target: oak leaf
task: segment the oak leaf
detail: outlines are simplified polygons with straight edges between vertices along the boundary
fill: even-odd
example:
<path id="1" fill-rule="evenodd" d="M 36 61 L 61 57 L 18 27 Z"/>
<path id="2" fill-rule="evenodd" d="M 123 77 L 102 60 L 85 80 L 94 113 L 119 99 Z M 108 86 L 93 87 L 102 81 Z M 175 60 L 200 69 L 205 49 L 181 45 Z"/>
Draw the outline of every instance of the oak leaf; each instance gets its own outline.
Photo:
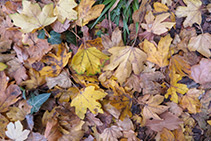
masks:
<path id="1" fill-rule="evenodd" d="M 200 10 L 202 3 L 200 0 L 183 0 L 184 2 L 187 6 L 187 7 L 185 6 L 181 6 L 177 7 L 176 12 L 175 11 L 176 16 L 180 18 L 182 17 L 186 17 L 185 21 L 183 23 L 184 27 L 192 26 L 194 23 L 198 23 L 196 24 L 200 25 L 202 20 L 201 16 L 201 12 Z"/>
<path id="2" fill-rule="evenodd" d="M 81 0 L 79 5 L 77 9 L 78 9 L 78 20 L 76 22 L 77 25 L 83 27 L 81 26 L 85 26 L 89 21 L 93 20 L 99 16 L 100 16 L 101 13 L 105 5 L 102 4 L 96 5 L 93 7 L 92 6 L 95 2 L 95 0 Z"/>
<path id="3" fill-rule="evenodd" d="M 194 89 L 190 89 L 185 96 L 183 96 L 180 102 L 180 104 L 184 109 L 187 108 L 189 112 L 189 113 L 194 114 L 199 113 L 200 111 L 201 104 L 198 97 L 202 94 L 203 94 L 204 91 L 202 90 L 197 90 L 195 87 Z"/>
<path id="4" fill-rule="evenodd" d="M 132 71 L 136 74 L 139 75 L 140 73 L 143 69 L 143 61 L 145 61 L 147 57 L 147 55 L 142 51 L 140 49 L 128 46 L 124 47 L 115 47 L 111 48 L 108 50 L 112 55 L 110 58 L 110 64 L 109 64 L 103 68 L 103 70 L 108 71 L 116 69 L 114 75 L 117 79 L 120 84 L 123 84 L 130 75 L 131 75 Z"/>
<path id="5" fill-rule="evenodd" d="M 75 107 L 75 111 L 79 118 L 84 119 L 85 115 L 86 111 L 87 113 L 87 108 L 94 114 L 99 113 L 103 113 L 103 109 L 102 111 L 100 103 L 95 100 L 99 100 L 103 98 L 108 94 L 106 93 L 101 90 L 95 90 L 95 87 L 93 86 L 89 86 L 85 88 L 83 92 L 81 92 L 72 100 L 71 105 Z"/>
<path id="6" fill-rule="evenodd" d="M 178 81 L 182 79 L 182 76 L 173 72 L 170 72 L 169 76 L 170 78 L 170 85 L 169 90 L 168 88 L 166 95 L 165 93 L 165 98 L 168 98 L 169 94 L 171 96 L 170 100 L 176 103 L 178 103 L 178 97 L 177 93 L 184 94 L 188 91 L 187 85 L 178 83 Z"/>
<path id="7" fill-rule="evenodd" d="M 158 15 L 155 18 L 151 11 L 147 14 L 146 15 L 145 17 L 146 23 L 147 24 L 143 23 L 141 24 L 142 28 L 146 29 L 147 32 L 149 32 L 153 33 L 157 35 L 160 35 L 168 31 L 168 29 L 171 29 L 175 24 L 175 22 L 164 22 L 164 20 L 168 18 L 171 15 L 168 13 L 166 13 Z"/>
<path id="8" fill-rule="evenodd" d="M 157 47 L 152 43 L 145 39 L 144 41 L 144 45 L 143 50 L 147 53 L 148 57 L 147 60 L 156 64 L 160 66 L 160 67 L 164 67 L 168 65 L 169 63 L 168 59 L 169 55 L 169 49 L 172 39 L 169 34 L 167 36 L 163 37 L 161 37 L 161 38 L 157 46 Z"/>
<path id="9" fill-rule="evenodd" d="M 15 123 L 14 125 L 11 121 L 7 126 L 7 131 L 5 132 L 8 137 L 13 140 L 18 141 L 22 141 L 28 138 L 29 132 L 30 134 L 30 130 L 26 130 L 26 128 L 23 132 L 23 127 L 20 121 L 19 120 L 15 122 Z"/>
<path id="10" fill-rule="evenodd" d="M 64 22 L 66 19 L 71 20 L 76 20 L 77 18 L 77 12 L 74 10 L 72 9 L 75 8 L 77 6 L 77 2 L 76 4 L 75 0 L 60 0 L 57 4 L 56 2 L 56 7 L 54 9 L 54 15 L 56 15 L 58 19 L 58 21 L 62 22 L 60 23 L 64 23 Z"/>
<path id="11" fill-rule="evenodd" d="M 209 49 L 211 49 L 211 35 L 209 33 L 205 33 L 203 34 L 196 36 L 198 37 L 193 37 L 189 40 L 188 49 L 191 51 L 197 51 L 206 57 L 207 57 L 207 58 L 211 56 L 211 53 Z"/>
<path id="12" fill-rule="evenodd" d="M 56 17 L 54 17 L 53 14 L 53 3 L 49 4 L 44 6 L 42 10 L 38 4 L 38 3 L 33 4 L 29 1 L 25 0 L 22 1 L 23 8 L 21 12 L 9 15 L 12 20 L 14 21 L 14 25 L 21 27 L 21 31 L 25 33 L 28 33 L 33 31 L 34 30 L 39 29 L 51 24 L 52 23 L 58 18 Z"/>
<path id="13" fill-rule="evenodd" d="M 51 52 L 44 56 L 42 60 L 41 61 L 46 64 L 48 65 L 44 67 L 39 70 L 39 71 L 41 75 L 42 76 L 53 77 L 58 76 L 58 75 L 67 64 L 69 60 L 69 59 L 71 56 L 71 52 L 67 52 L 66 48 L 62 45 L 54 45 L 54 49 L 53 52 Z"/>
<path id="14" fill-rule="evenodd" d="M 166 111 L 169 107 L 164 105 L 159 105 L 163 102 L 164 98 L 163 96 L 159 95 L 151 96 L 153 95 L 144 95 L 144 97 L 143 98 L 139 98 L 139 102 L 140 104 L 144 104 L 144 108 L 143 109 L 142 114 L 145 119 L 149 119 L 151 118 L 159 120 L 161 120 L 161 118 L 157 115 L 159 115 Z"/>
<path id="15" fill-rule="evenodd" d="M 21 93 L 21 92 L 20 88 L 16 85 L 12 84 L 7 87 L 8 81 L 8 80 L 4 72 L 0 72 L 0 89 L 1 87 L 0 92 L 0 112 L 5 112 L 7 111 L 9 106 L 17 102 L 20 98 L 18 97 Z"/>
<path id="16" fill-rule="evenodd" d="M 83 46 L 82 44 L 75 55 L 74 55 L 72 60 L 71 63 L 72 68 L 79 74 L 84 74 L 86 72 L 87 75 L 93 75 L 97 73 L 101 72 L 102 61 L 104 61 L 108 59 L 107 55 L 106 55 L 94 47 L 87 48 L 83 48 Z"/>

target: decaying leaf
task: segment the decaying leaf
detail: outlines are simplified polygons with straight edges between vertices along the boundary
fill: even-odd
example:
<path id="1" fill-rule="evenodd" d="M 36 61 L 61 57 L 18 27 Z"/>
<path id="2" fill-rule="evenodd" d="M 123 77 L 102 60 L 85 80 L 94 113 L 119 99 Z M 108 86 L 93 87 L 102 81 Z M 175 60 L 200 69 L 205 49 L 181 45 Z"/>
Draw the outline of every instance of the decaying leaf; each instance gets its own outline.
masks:
<path id="1" fill-rule="evenodd" d="M 93 20 L 99 16 L 100 16 L 101 12 L 103 9 L 105 5 L 102 4 L 96 5 L 92 7 L 92 5 L 96 2 L 93 0 L 81 0 L 79 5 L 78 8 L 78 20 L 76 22 L 77 25 L 83 27 L 81 26 L 85 26 L 89 21 Z"/>
<path id="2" fill-rule="evenodd" d="M 166 13 L 158 15 L 155 18 L 151 11 L 147 14 L 146 15 L 145 17 L 146 23 L 147 24 L 143 23 L 141 24 L 142 28 L 146 29 L 147 32 L 149 32 L 153 33 L 157 35 L 160 35 L 168 31 L 168 29 L 171 29 L 175 24 L 175 22 L 164 22 L 164 20 L 168 18 L 171 15 L 168 13 Z"/>
<path id="3" fill-rule="evenodd" d="M 83 46 L 81 46 L 78 50 L 76 54 L 73 57 L 72 62 L 71 60 L 71 65 L 75 71 L 79 74 L 84 74 L 86 72 L 87 75 L 93 75 L 97 73 L 101 72 L 101 67 L 104 61 L 108 59 L 107 55 L 106 55 L 94 47 L 87 48 L 83 48 Z"/>
<path id="4" fill-rule="evenodd" d="M 5 132 L 8 137 L 13 140 L 18 141 L 22 141 L 28 138 L 28 136 L 30 132 L 30 130 L 23 130 L 23 127 L 20 121 L 19 120 L 15 122 L 15 123 L 14 125 L 11 121 L 7 126 L 7 131 Z"/>
<path id="5" fill-rule="evenodd" d="M 1 124 L 0 129 L 0 137 L 3 138 L 5 137 L 5 132 L 7 124 L 8 126 L 9 121 L 6 117 L 1 114 L 0 115 L 0 126 Z"/>
<path id="6" fill-rule="evenodd" d="M 192 51 L 197 51 L 203 55 L 208 58 L 209 57 L 211 56 L 211 53 L 209 49 L 211 48 L 211 35 L 208 33 L 203 33 L 205 34 L 201 34 L 196 37 L 192 37 L 189 42 L 188 47 L 189 50 Z"/>
<path id="7" fill-rule="evenodd" d="M 57 15 L 58 21 L 62 22 L 60 23 L 65 23 L 63 22 L 67 19 L 69 20 L 73 20 L 77 19 L 77 12 L 74 10 L 72 9 L 75 8 L 77 6 L 77 2 L 76 4 L 75 0 L 60 0 L 56 5 L 56 7 L 54 9 L 54 14 Z"/>
<path id="8" fill-rule="evenodd" d="M 145 53 L 139 49 L 133 47 L 128 46 L 124 47 L 114 47 L 108 50 L 112 55 L 110 58 L 110 64 L 109 64 L 103 68 L 108 71 L 116 69 L 114 75 L 118 80 L 119 83 L 122 84 L 126 81 L 127 78 L 131 75 L 132 71 L 136 74 L 138 75 L 143 69 L 143 61 L 145 61 L 147 57 Z"/>
<path id="9" fill-rule="evenodd" d="M 79 117 L 79 118 L 84 119 L 85 115 L 86 111 L 87 113 L 87 107 L 92 113 L 96 114 L 97 113 L 103 113 L 103 110 L 101 108 L 101 104 L 95 100 L 99 100 L 103 98 L 108 94 L 106 93 L 101 90 L 95 90 L 95 87 L 93 86 L 89 86 L 85 88 L 83 92 L 81 92 L 72 100 L 71 105 L 75 107 L 76 113 Z"/>
<path id="10" fill-rule="evenodd" d="M 169 34 L 168 35 L 163 38 L 163 36 L 160 40 L 157 46 L 157 47 L 152 43 L 145 39 L 144 42 L 144 46 L 143 48 L 145 52 L 146 52 L 148 56 L 147 60 L 156 64 L 160 66 L 160 67 L 164 67 L 168 65 L 169 63 L 168 59 L 169 55 L 169 47 L 171 43 L 172 39 Z"/>
<path id="11" fill-rule="evenodd" d="M 38 3 L 33 4 L 29 1 L 25 0 L 22 1 L 23 9 L 21 12 L 13 14 L 10 15 L 10 18 L 14 21 L 14 25 L 21 27 L 21 31 L 25 33 L 28 33 L 33 31 L 34 30 L 45 27 L 45 26 L 49 25 L 54 22 L 57 18 L 58 17 L 54 17 L 53 12 L 53 3 L 49 4 L 44 6 L 42 10 L 38 4 Z"/>
<path id="12" fill-rule="evenodd" d="M 197 90 L 195 87 L 194 89 L 190 89 L 185 96 L 182 97 L 180 104 L 184 109 L 187 108 L 189 113 L 191 113 L 195 114 L 200 112 L 201 103 L 200 102 L 198 97 L 202 94 L 203 94 L 203 90 Z"/>
<path id="13" fill-rule="evenodd" d="M 112 141 L 110 140 L 114 141 L 118 141 L 118 137 L 119 139 L 122 135 L 121 128 L 114 125 L 109 128 L 106 128 L 103 132 L 99 137 L 101 141 Z"/>
<path id="14" fill-rule="evenodd" d="M 201 16 L 201 12 L 200 10 L 202 3 L 200 0 L 183 0 L 184 2 L 187 6 L 188 7 L 184 6 L 181 6 L 177 7 L 176 12 L 175 11 L 176 16 L 180 18 L 182 17 L 186 17 L 185 21 L 183 23 L 184 27 L 190 26 L 190 27 L 195 23 L 199 24 L 200 25 L 202 20 Z"/>

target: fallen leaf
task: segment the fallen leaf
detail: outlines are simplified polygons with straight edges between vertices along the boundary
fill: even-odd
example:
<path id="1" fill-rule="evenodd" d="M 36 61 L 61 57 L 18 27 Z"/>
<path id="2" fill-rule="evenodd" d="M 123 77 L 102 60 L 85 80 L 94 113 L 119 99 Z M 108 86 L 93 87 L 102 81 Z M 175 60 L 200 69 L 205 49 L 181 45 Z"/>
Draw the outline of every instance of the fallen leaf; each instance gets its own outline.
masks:
<path id="1" fill-rule="evenodd" d="M 211 75 L 210 71 L 211 65 L 211 60 L 209 59 L 202 58 L 199 64 L 197 65 L 192 66 L 191 69 L 191 75 L 195 82 L 198 83 L 202 84 L 203 85 L 207 84 L 211 82 Z"/>
<path id="2" fill-rule="evenodd" d="M 186 17 L 185 21 L 183 22 L 183 26 L 186 27 L 190 26 L 191 27 L 194 23 L 198 23 L 196 24 L 200 25 L 202 20 L 201 16 L 201 12 L 200 10 L 202 3 L 200 0 L 183 0 L 184 2 L 187 6 L 188 7 L 184 6 L 178 6 L 175 13 L 177 17 L 181 18 L 182 17 Z"/>
<path id="3" fill-rule="evenodd" d="M 67 52 L 66 48 L 62 45 L 54 45 L 54 47 L 53 51 L 49 53 L 45 56 L 43 57 L 41 61 L 45 63 L 46 64 L 48 65 L 44 67 L 39 70 L 39 71 L 41 75 L 41 76 L 54 77 L 59 75 L 62 70 L 67 64 L 69 60 L 69 59 L 71 56 L 71 52 Z"/>
<path id="4" fill-rule="evenodd" d="M 140 96 L 139 100 L 138 98 L 139 104 L 143 104 L 144 105 L 143 109 L 142 114 L 145 119 L 149 119 L 151 118 L 159 120 L 161 120 L 161 118 L 157 115 L 159 115 L 166 111 L 169 107 L 164 105 L 159 105 L 163 102 L 164 98 L 163 96 L 159 95 L 151 96 L 153 95 L 144 95 L 144 96 L 142 99 Z"/>
<path id="5" fill-rule="evenodd" d="M 37 3 L 33 4 L 30 1 L 24 0 L 22 2 L 23 7 L 22 11 L 18 13 L 12 14 L 9 15 L 12 20 L 14 21 L 14 25 L 21 27 L 21 31 L 25 33 L 28 33 L 33 31 L 34 30 L 39 29 L 51 24 L 52 23 L 58 18 L 56 17 L 54 17 L 53 14 L 53 3 L 46 5 L 41 9 L 39 5 Z"/>
<path id="6" fill-rule="evenodd" d="M 167 141 L 165 140 L 171 141 L 175 141 L 175 138 L 173 133 L 169 130 L 165 128 L 163 128 L 163 129 L 160 133 L 159 131 L 160 137 L 160 141 Z"/>
<path id="7" fill-rule="evenodd" d="M 22 141 L 28 138 L 28 136 L 30 132 L 30 130 L 23 130 L 23 127 L 20 121 L 19 120 L 15 122 L 15 124 L 11 122 L 7 125 L 7 131 L 5 132 L 8 137 L 13 140 L 18 141 Z"/>
<path id="8" fill-rule="evenodd" d="M 173 115 L 180 116 L 182 114 L 183 110 L 177 103 L 172 102 L 168 102 L 167 104 L 169 107 L 169 113 L 170 111 Z"/>
<path id="9" fill-rule="evenodd" d="M 132 71 L 138 76 L 143 69 L 143 61 L 145 61 L 147 57 L 145 53 L 139 49 L 133 47 L 127 46 L 125 47 L 113 47 L 108 50 L 112 55 L 110 58 L 110 64 L 107 65 L 102 69 L 106 71 L 111 71 L 115 69 L 116 69 L 114 74 L 113 74 L 117 79 L 120 84 L 123 84 L 130 75 L 131 75 Z"/>
<path id="10" fill-rule="evenodd" d="M 81 92 L 72 100 L 71 105 L 72 106 L 74 106 L 76 111 L 75 111 L 79 118 L 84 119 L 85 115 L 86 111 L 87 113 L 87 108 L 94 114 L 99 113 L 103 113 L 103 109 L 102 111 L 100 103 L 95 100 L 99 100 L 103 98 L 108 94 L 106 93 L 99 89 L 100 90 L 95 90 L 95 87 L 93 86 L 89 86 L 85 88 L 83 92 Z"/>
<path id="11" fill-rule="evenodd" d="M 105 129 L 102 134 L 101 133 L 99 137 L 101 141 L 118 141 L 118 137 L 119 138 L 123 135 L 121 131 L 121 128 L 114 125 L 113 125 L 110 127 Z"/>
<path id="12" fill-rule="evenodd" d="M 146 29 L 147 32 L 149 32 L 153 33 L 157 35 L 160 35 L 168 31 L 168 29 L 171 29 L 175 24 L 175 22 L 164 22 L 164 20 L 168 18 L 171 15 L 168 13 L 166 13 L 158 15 L 155 18 L 151 11 L 149 13 L 145 15 L 146 24 L 144 23 L 141 24 L 142 28 Z"/>
<path id="13" fill-rule="evenodd" d="M 51 89 L 55 86 L 57 85 L 63 88 L 68 88 L 72 86 L 72 82 L 69 77 L 69 72 L 67 70 L 63 70 L 57 77 L 46 77 L 46 80 L 48 88 Z"/>
<path id="14" fill-rule="evenodd" d="M 78 20 L 76 22 L 77 25 L 83 27 L 81 26 L 85 26 L 89 21 L 96 19 L 99 15 L 100 17 L 100 15 L 102 11 L 105 6 L 105 5 L 102 4 L 96 5 L 93 7 L 91 6 L 96 2 L 93 0 L 81 0 L 79 5 L 78 8 Z"/>
<path id="15" fill-rule="evenodd" d="M 101 72 L 101 70 L 102 62 L 108 59 L 107 55 L 104 54 L 100 51 L 94 47 L 87 48 L 83 48 L 83 46 L 80 46 L 80 47 L 75 55 L 74 55 L 72 60 L 71 63 L 72 68 L 79 74 L 84 74 L 86 72 L 87 75 L 93 75 L 97 73 Z"/>
<path id="16" fill-rule="evenodd" d="M 9 111 L 6 113 L 7 117 L 11 120 L 9 121 L 17 121 L 17 120 L 21 121 L 25 119 L 26 113 L 24 111 L 17 107 L 9 107 Z"/>
<path id="17" fill-rule="evenodd" d="M 9 122 L 7 118 L 1 114 L 0 115 L 0 126 L 1 124 L 0 129 L 0 136 L 1 138 L 5 138 L 5 131 L 7 126 Z"/>
<path id="18" fill-rule="evenodd" d="M 3 64 L 5 63 L 0 62 L 0 71 L 2 71 L 6 69 L 7 67 L 7 65 Z"/>
<path id="19" fill-rule="evenodd" d="M 192 37 L 189 41 L 188 48 L 190 51 L 197 51 L 203 55 L 208 58 L 211 56 L 211 53 L 209 49 L 211 48 L 211 35 L 208 33 L 203 33 L 205 34 L 201 34 L 196 37 Z"/>
<path id="20" fill-rule="evenodd" d="M 184 109 L 187 108 L 189 113 L 194 114 L 199 113 L 200 111 L 201 104 L 198 97 L 203 94 L 204 91 L 203 90 L 199 90 L 195 88 L 193 89 L 189 89 L 189 90 L 186 95 L 183 96 L 180 102 L 180 104 Z"/>
<path id="21" fill-rule="evenodd" d="M 67 30 L 70 26 L 70 21 L 69 20 L 65 20 L 63 24 L 58 21 L 56 21 L 52 24 L 51 25 L 51 26 L 55 32 L 60 33 L 61 33 Z"/>
<path id="22" fill-rule="evenodd" d="M 208 120 L 207 122 L 210 126 L 211 124 L 211 120 Z"/>
<path id="23" fill-rule="evenodd" d="M 144 41 L 144 45 L 143 50 L 147 53 L 148 57 L 147 60 L 156 64 L 160 66 L 160 67 L 164 67 L 168 65 L 169 63 L 168 59 L 169 57 L 169 49 L 172 39 L 169 34 L 167 36 L 163 37 L 161 37 L 161 38 L 157 46 L 156 46 L 152 43 L 145 39 Z"/>
<path id="24" fill-rule="evenodd" d="M 168 88 L 166 95 L 165 93 L 165 98 L 168 98 L 169 94 L 171 96 L 170 100 L 176 103 L 178 103 L 178 101 L 179 97 L 178 97 L 177 93 L 184 94 L 188 91 L 187 85 L 178 83 L 178 81 L 182 79 L 182 76 L 173 72 L 170 72 L 169 76 L 170 78 L 170 85 L 169 90 Z"/>
<path id="25" fill-rule="evenodd" d="M 16 85 L 12 84 L 7 87 L 8 83 L 8 79 L 5 74 L 4 72 L 0 72 L 0 89 L 1 87 L 0 92 L 0 112 L 3 113 L 1 112 L 6 112 L 8 110 L 9 106 L 17 102 L 20 98 L 21 97 L 17 97 L 21 94 L 21 92 L 20 88 Z"/>
<path id="26" fill-rule="evenodd" d="M 66 19 L 71 20 L 76 20 L 77 18 L 77 12 L 74 10 L 72 9 L 74 8 L 78 5 L 77 4 L 74 0 L 60 0 L 57 4 L 56 2 L 56 7 L 54 9 L 54 15 L 56 15 L 58 19 L 58 21 L 62 22 L 60 23 L 64 23 L 64 22 Z"/>

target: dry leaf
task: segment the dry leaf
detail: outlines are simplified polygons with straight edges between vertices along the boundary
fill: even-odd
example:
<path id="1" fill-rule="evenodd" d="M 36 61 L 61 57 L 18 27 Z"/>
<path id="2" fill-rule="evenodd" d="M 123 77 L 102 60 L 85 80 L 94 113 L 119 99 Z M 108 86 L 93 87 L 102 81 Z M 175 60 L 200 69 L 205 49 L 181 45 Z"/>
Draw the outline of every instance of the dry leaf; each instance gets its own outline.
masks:
<path id="1" fill-rule="evenodd" d="M 72 100 L 71 105 L 72 106 L 74 106 L 76 111 L 75 111 L 79 118 L 84 119 L 85 115 L 86 111 L 87 113 L 87 108 L 94 114 L 99 113 L 103 113 L 103 110 L 101 108 L 101 104 L 95 100 L 99 100 L 103 98 L 108 94 L 106 93 L 101 90 L 95 90 L 95 87 L 93 86 L 89 86 L 85 88 L 83 92 L 81 92 Z"/>
<path id="2" fill-rule="evenodd" d="M 211 53 L 209 49 L 211 48 L 211 35 L 208 33 L 203 33 L 205 34 L 201 34 L 196 37 L 192 37 L 189 41 L 188 48 L 190 51 L 197 51 L 206 57 L 207 57 L 207 58 L 211 56 Z"/>
<path id="3" fill-rule="evenodd" d="M 136 48 L 128 46 L 124 47 L 114 47 L 108 50 L 112 55 L 110 58 L 110 64 L 104 67 L 104 71 L 105 69 L 107 71 L 116 69 L 114 75 L 117 79 L 120 84 L 123 84 L 130 75 L 131 75 L 132 71 L 137 75 L 143 70 L 143 61 L 145 61 L 147 56 L 146 55 L 144 52 L 137 48 Z"/>
<path id="4" fill-rule="evenodd" d="M 99 137 L 100 139 L 98 140 L 103 141 L 118 141 L 118 137 L 119 138 L 123 135 L 121 131 L 121 128 L 113 125 L 109 128 L 107 128 L 103 131 L 102 135 L 101 133 Z"/>
<path id="5" fill-rule="evenodd" d="M 5 138 L 5 131 L 6 127 L 9 122 L 7 118 L 1 114 L 0 115 L 0 136 L 1 138 Z"/>
<path id="6" fill-rule="evenodd" d="M 202 20 L 201 16 L 201 12 L 200 10 L 202 3 L 200 0 L 183 0 L 184 2 L 187 6 L 187 7 L 185 6 L 181 6 L 177 7 L 176 12 L 175 11 L 176 16 L 180 18 L 182 17 L 186 17 L 185 21 L 183 22 L 183 26 L 186 27 L 190 26 L 191 27 L 194 23 L 198 23 L 196 24 L 200 25 Z"/>

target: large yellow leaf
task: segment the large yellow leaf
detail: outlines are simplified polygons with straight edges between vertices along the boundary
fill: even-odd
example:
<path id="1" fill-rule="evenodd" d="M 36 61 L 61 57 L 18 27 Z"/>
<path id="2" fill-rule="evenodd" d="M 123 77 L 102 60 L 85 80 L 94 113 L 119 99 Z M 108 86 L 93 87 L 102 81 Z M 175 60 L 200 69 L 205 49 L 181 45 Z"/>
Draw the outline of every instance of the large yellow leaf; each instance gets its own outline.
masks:
<path id="1" fill-rule="evenodd" d="M 145 19 L 147 24 L 143 23 L 141 24 L 142 28 L 146 29 L 147 32 L 149 32 L 153 33 L 157 35 L 160 35 L 168 31 L 168 29 L 171 29 L 175 24 L 175 22 L 164 22 L 164 20 L 168 18 L 171 15 L 168 13 L 161 14 L 155 17 L 154 16 L 151 11 L 147 14 L 146 13 Z"/>
<path id="2" fill-rule="evenodd" d="M 11 14 L 10 17 L 14 22 L 14 25 L 21 27 L 21 31 L 25 33 L 27 33 L 31 32 L 36 29 L 42 28 L 48 25 L 49 25 L 54 22 L 57 18 L 58 17 L 54 17 L 53 12 L 53 3 L 49 4 L 44 6 L 42 10 L 41 9 L 39 5 L 37 3 L 33 4 L 29 1 L 25 0 L 22 1 L 23 9 L 20 13 Z"/>
<path id="3" fill-rule="evenodd" d="M 84 91 L 79 93 L 72 101 L 70 105 L 75 107 L 75 111 L 79 118 L 84 119 L 85 115 L 86 111 L 87 113 L 87 108 L 94 114 L 99 113 L 103 113 L 103 110 L 101 108 L 101 104 L 95 100 L 99 100 L 103 98 L 108 94 L 106 93 L 101 90 L 95 90 L 95 87 L 93 86 L 87 86 Z"/>
<path id="4" fill-rule="evenodd" d="M 198 97 L 202 94 L 203 94 L 204 91 L 202 90 L 197 90 L 195 87 L 194 89 L 190 89 L 185 96 L 183 96 L 181 101 L 180 104 L 184 109 L 187 108 L 190 114 L 191 113 L 195 114 L 199 112 L 200 112 L 201 103 L 200 102 Z"/>
<path id="5" fill-rule="evenodd" d="M 108 59 L 107 55 L 106 55 L 94 47 L 87 48 L 83 48 L 83 46 L 81 46 L 78 50 L 76 54 L 74 55 L 72 60 L 71 63 L 72 68 L 79 74 L 84 74 L 86 72 L 87 75 L 93 75 L 97 73 L 101 72 L 101 68 L 102 64 L 103 61 Z"/>
<path id="6" fill-rule="evenodd" d="M 183 0 L 184 2 L 187 6 L 188 7 L 184 6 L 180 6 L 177 8 L 175 13 L 177 17 L 181 18 L 182 17 L 187 17 L 183 23 L 184 27 L 191 26 L 192 26 L 192 24 L 196 23 L 200 25 L 201 23 L 201 19 L 202 21 L 201 15 L 200 8 L 202 4 L 201 0 Z"/>
<path id="7" fill-rule="evenodd" d="M 169 74 L 170 80 L 170 85 L 169 90 L 168 88 L 166 95 L 165 93 L 165 98 L 168 98 L 169 94 L 171 96 L 170 100 L 176 103 L 178 103 L 178 97 L 177 92 L 181 94 L 185 94 L 188 90 L 187 86 L 184 84 L 176 83 L 183 78 L 182 77 L 182 76 L 173 72 Z"/>
<path id="8" fill-rule="evenodd" d="M 76 4 L 75 0 L 60 0 L 56 5 L 55 9 L 54 10 L 54 14 L 57 15 L 58 21 L 61 21 L 59 22 L 63 23 L 67 17 L 68 20 L 73 20 L 77 19 L 77 12 L 74 10 L 72 9 L 75 8 L 77 6 L 77 2 Z"/>
<path id="9" fill-rule="evenodd" d="M 189 42 L 188 47 L 189 50 L 192 51 L 197 51 L 203 55 L 208 58 L 209 57 L 211 56 L 211 53 L 209 49 L 211 49 L 211 35 L 208 33 L 204 33 L 206 34 L 200 34 L 200 35 L 196 37 L 192 37 Z"/>
<path id="10" fill-rule="evenodd" d="M 102 4 L 96 5 L 93 7 L 92 6 L 95 2 L 95 0 L 81 0 L 81 1 L 78 7 L 78 20 L 76 22 L 77 25 L 82 27 L 82 26 L 86 25 L 89 21 L 93 20 L 99 16 L 100 16 L 101 13 L 105 5 Z"/>
<path id="11" fill-rule="evenodd" d="M 161 37 L 161 40 L 159 42 L 157 47 L 152 43 L 145 39 L 144 42 L 144 46 L 143 48 L 145 52 L 146 52 L 148 56 L 147 60 L 156 64 L 160 66 L 160 67 L 164 67 L 168 65 L 169 63 L 168 59 L 169 53 L 169 47 L 171 43 L 172 39 L 169 34 L 167 36 L 163 37 Z"/>
<path id="12" fill-rule="evenodd" d="M 110 58 L 110 64 L 104 67 L 104 70 L 112 70 L 116 69 L 114 76 L 119 80 L 117 81 L 121 84 L 126 81 L 126 80 L 130 75 L 133 72 L 138 75 L 143 69 L 143 61 L 145 61 L 147 57 L 147 55 L 142 51 L 140 49 L 128 46 L 125 47 L 115 47 L 111 48 L 108 50 L 112 55 Z"/>

